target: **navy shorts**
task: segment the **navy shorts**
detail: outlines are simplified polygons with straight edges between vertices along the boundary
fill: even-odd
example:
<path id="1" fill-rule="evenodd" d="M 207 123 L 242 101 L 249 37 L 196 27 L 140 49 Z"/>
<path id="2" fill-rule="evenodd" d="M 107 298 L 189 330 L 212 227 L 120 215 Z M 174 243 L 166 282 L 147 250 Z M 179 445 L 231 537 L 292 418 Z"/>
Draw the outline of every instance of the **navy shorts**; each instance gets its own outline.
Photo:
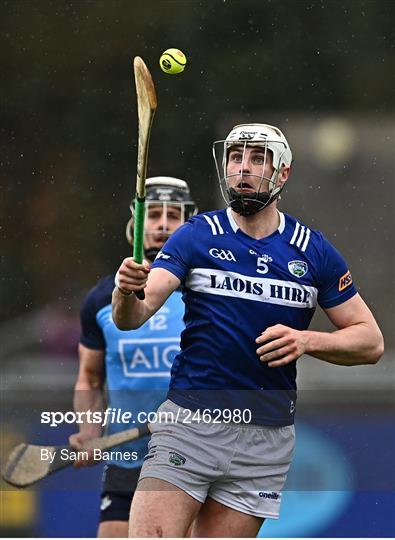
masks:
<path id="1" fill-rule="evenodd" d="M 128 521 L 131 503 L 139 478 L 141 468 L 127 468 L 110 465 L 106 465 L 104 469 L 100 508 L 100 522 L 109 521 Z"/>

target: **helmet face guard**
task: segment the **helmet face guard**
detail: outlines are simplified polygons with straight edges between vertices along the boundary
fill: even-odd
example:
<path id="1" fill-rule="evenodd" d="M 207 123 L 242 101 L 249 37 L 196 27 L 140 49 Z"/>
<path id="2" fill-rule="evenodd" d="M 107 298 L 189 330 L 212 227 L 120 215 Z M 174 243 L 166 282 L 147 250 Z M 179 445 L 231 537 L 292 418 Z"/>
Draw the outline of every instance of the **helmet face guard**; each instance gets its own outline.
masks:
<path id="1" fill-rule="evenodd" d="M 197 206 L 191 198 L 190 191 L 187 183 L 183 180 L 171 177 L 161 177 L 150 178 L 146 180 L 146 200 L 145 198 L 146 218 L 154 207 L 161 207 L 164 219 L 163 229 L 160 234 L 163 238 L 163 244 L 171 233 L 167 227 L 169 213 L 173 209 L 179 209 L 180 213 L 180 224 L 182 224 L 198 212 Z M 126 227 L 126 236 L 130 245 L 133 245 L 134 202 L 134 199 L 130 207 L 132 215 Z M 150 248 L 145 250 L 145 255 L 148 260 L 154 260 L 160 248 Z M 145 225 L 144 232 L 144 236 L 158 234 L 158 230 L 151 230 Z"/>
<path id="2" fill-rule="evenodd" d="M 291 166 L 292 154 L 286 138 L 278 128 L 265 124 L 242 124 L 234 127 L 225 140 L 215 141 L 213 145 L 213 154 L 222 195 L 227 205 L 240 215 L 251 215 L 260 211 L 280 196 L 282 186 L 277 186 L 277 179 L 282 166 Z M 250 146 L 260 148 L 264 154 L 264 161 L 262 165 L 262 171 L 260 175 L 243 172 L 246 150 Z M 259 184 L 256 192 L 250 192 L 240 193 L 230 186 L 229 181 L 233 176 L 241 177 L 241 183 L 244 178 L 247 185 L 249 177 L 259 178 Z M 242 160 L 240 164 L 240 173 L 228 175 L 227 168 L 230 150 L 236 146 L 242 154 Z M 273 172 L 270 178 L 264 175 L 266 165 L 268 161 L 270 155 L 273 168 Z"/>

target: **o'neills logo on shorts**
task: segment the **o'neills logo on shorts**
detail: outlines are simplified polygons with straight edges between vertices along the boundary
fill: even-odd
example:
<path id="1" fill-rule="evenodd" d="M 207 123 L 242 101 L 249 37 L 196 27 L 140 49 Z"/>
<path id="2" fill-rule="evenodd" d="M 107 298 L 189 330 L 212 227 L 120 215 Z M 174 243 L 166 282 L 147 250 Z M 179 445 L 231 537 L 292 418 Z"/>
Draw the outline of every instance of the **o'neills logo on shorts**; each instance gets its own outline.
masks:
<path id="1" fill-rule="evenodd" d="M 259 497 L 268 499 L 277 500 L 279 499 L 279 493 L 275 492 L 259 492 Z"/>
<path id="2" fill-rule="evenodd" d="M 338 288 L 340 292 L 352 284 L 353 280 L 350 271 L 348 270 L 339 280 L 339 284 Z"/>

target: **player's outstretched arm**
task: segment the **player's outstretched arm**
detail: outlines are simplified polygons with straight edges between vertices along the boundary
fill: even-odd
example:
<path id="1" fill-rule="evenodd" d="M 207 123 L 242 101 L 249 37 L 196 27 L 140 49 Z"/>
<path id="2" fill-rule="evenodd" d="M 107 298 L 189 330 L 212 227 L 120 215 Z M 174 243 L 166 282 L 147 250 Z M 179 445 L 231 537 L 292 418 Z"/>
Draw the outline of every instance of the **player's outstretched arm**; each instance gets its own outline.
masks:
<path id="1" fill-rule="evenodd" d="M 330 363 L 347 366 L 377 363 L 384 351 L 384 341 L 380 330 L 371 312 L 358 293 L 342 304 L 325 310 L 328 317 L 337 328 L 335 332 L 319 332 L 307 330 L 300 331 L 280 324 L 268 328 L 255 340 L 258 345 L 257 352 L 260 360 L 267 363 L 271 367 L 277 367 L 298 359 L 302 354 L 307 354 Z"/>
<path id="2" fill-rule="evenodd" d="M 113 291 L 112 300 L 112 314 L 115 325 L 121 330 L 129 330 L 138 328 L 154 314 L 163 304 L 166 300 L 180 285 L 180 280 L 170 272 L 161 268 L 156 268 L 151 271 L 148 263 L 138 264 L 132 258 L 128 258 L 123 261 L 117 273 L 117 285 Z M 145 300 L 139 300 L 133 292 L 143 289 L 145 292 Z"/>

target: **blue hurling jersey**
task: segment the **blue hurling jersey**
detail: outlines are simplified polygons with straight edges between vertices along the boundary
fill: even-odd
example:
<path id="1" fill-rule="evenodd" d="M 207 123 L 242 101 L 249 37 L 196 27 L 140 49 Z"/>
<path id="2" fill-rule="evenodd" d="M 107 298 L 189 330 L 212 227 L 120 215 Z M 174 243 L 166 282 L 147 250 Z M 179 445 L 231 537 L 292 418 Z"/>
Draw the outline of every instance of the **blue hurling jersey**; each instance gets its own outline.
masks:
<path id="1" fill-rule="evenodd" d="M 180 335 L 184 326 L 183 322 L 184 308 L 180 292 L 174 292 L 156 314 L 137 330 L 122 331 L 117 328 L 112 320 L 111 297 L 114 286 L 114 275 L 101 279 L 87 296 L 81 311 L 82 335 L 80 341 L 87 348 L 105 350 L 105 369 L 108 407 L 132 413 L 131 423 L 124 423 L 119 415 L 114 417 L 115 421 L 108 424 L 107 433 L 109 434 L 133 427 L 138 424 L 136 413 L 155 411 L 161 403 L 165 400 L 170 380 L 170 368 L 176 354 L 179 350 Z M 112 451 L 137 452 L 138 460 L 111 460 L 107 463 L 124 467 L 140 467 L 147 450 L 148 436 L 112 449 Z"/>
<path id="2" fill-rule="evenodd" d="M 299 330 L 307 329 L 317 305 L 328 308 L 341 304 L 356 294 L 350 273 L 342 257 L 320 232 L 311 230 L 291 216 L 280 213 L 280 227 L 270 236 L 257 240 L 240 231 L 231 212 L 227 209 L 198 215 L 192 218 L 172 235 L 156 258 L 153 267 L 165 268 L 181 280 L 185 305 L 185 328 L 181 337 L 181 350 L 174 361 L 168 397 L 179 405 L 195 410 L 200 409 L 248 409 L 252 411 L 251 422 L 264 425 L 288 425 L 293 423 L 296 398 L 296 361 L 281 367 L 271 368 L 259 361 L 255 340 L 266 328 L 280 323 Z"/>

